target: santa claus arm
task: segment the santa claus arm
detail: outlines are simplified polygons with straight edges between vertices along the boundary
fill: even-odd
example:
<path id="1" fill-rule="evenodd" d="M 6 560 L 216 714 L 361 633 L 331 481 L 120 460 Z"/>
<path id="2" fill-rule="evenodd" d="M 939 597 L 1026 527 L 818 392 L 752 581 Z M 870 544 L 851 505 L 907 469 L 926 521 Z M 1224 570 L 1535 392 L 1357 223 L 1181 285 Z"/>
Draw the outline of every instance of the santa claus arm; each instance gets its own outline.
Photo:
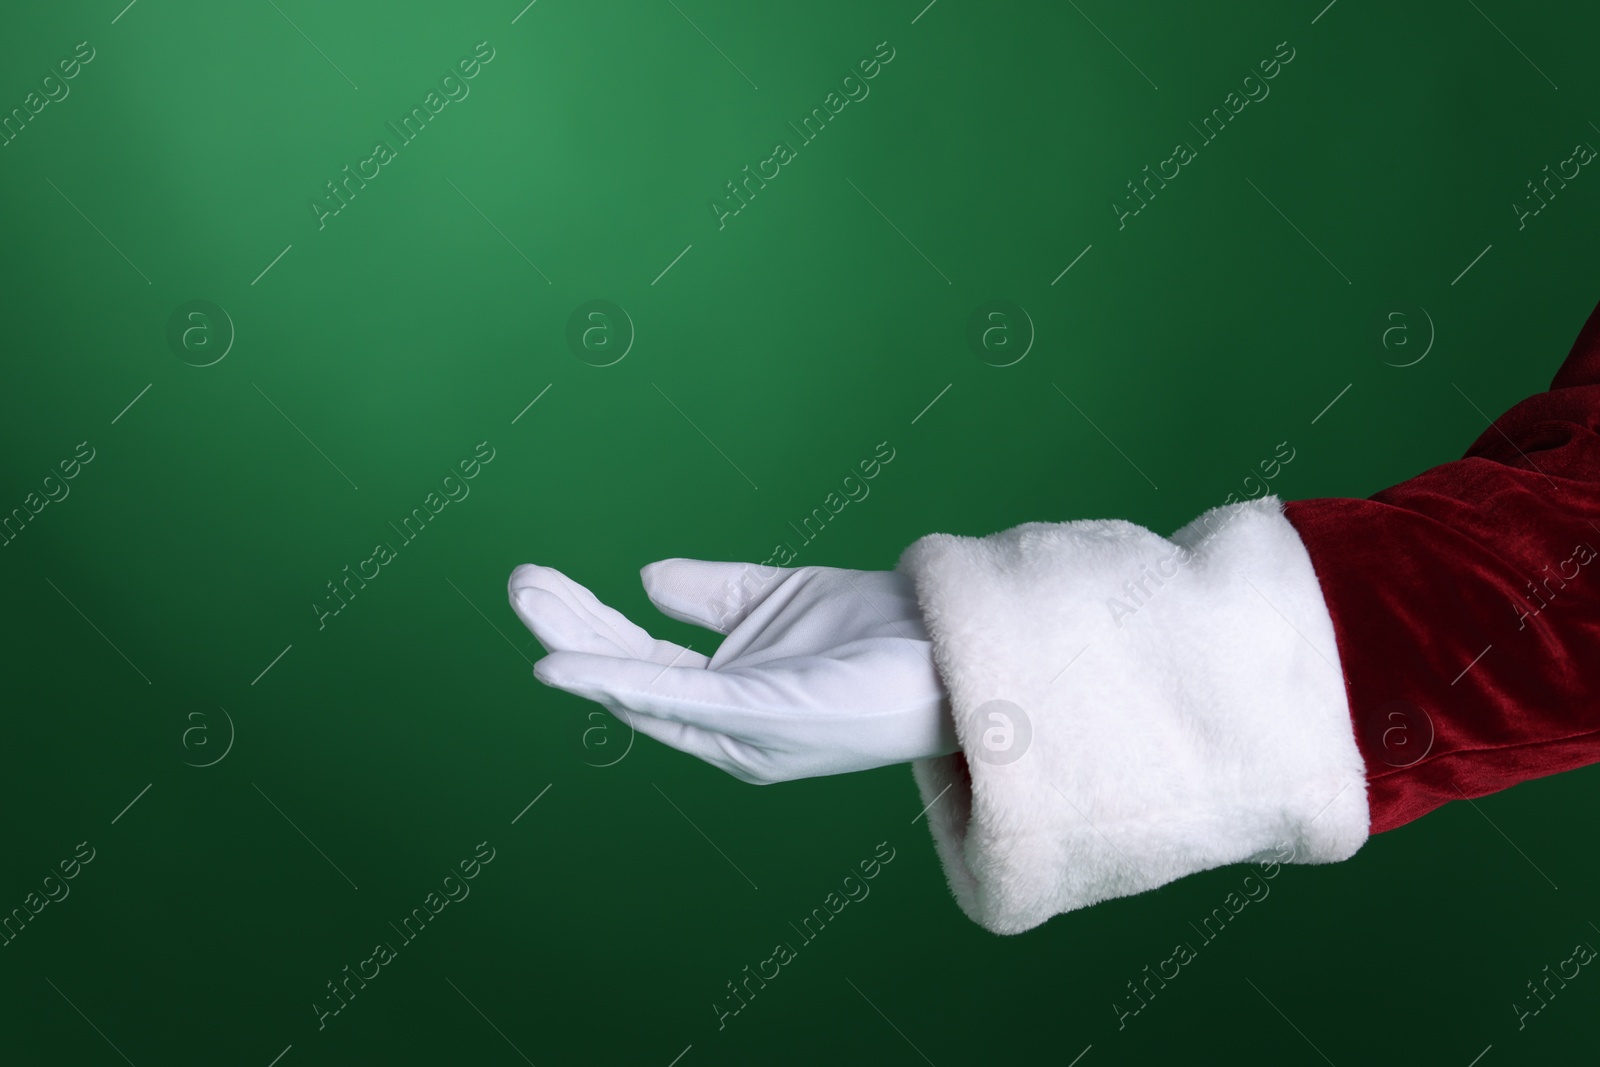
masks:
<path id="1" fill-rule="evenodd" d="M 1487 429 L 1466 455 L 1364 500 L 1320 499 L 1281 505 L 1271 497 L 1212 510 L 1167 539 L 1117 520 L 1030 524 L 980 539 L 933 535 L 912 545 L 899 566 L 913 578 L 963 750 L 913 764 L 915 776 L 950 887 L 967 915 L 998 933 L 1020 932 L 1064 911 L 1150 888 L 1202 869 L 1267 856 L 1319 863 L 1348 858 L 1371 833 L 1394 828 L 1453 798 L 1475 796 L 1600 759 L 1600 571 L 1592 566 L 1600 538 L 1600 318 L 1597 308 L 1549 390 L 1519 403 Z"/>
<path id="2" fill-rule="evenodd" d="M 1446 463 L 1365 500 L 1319 499 L 1289 503 L 1285 513 L 1312 555 L 1344 664 L 1353 729 L 1367 769 L 1372 833 L 1395 828 L 1451 800 L 1481 796 L 1524 781 L 1600 761 L 1600 448 L 1600 313 L 1596 308 L 1548 390 L 1522 401 L 1493 422 L 1460 460 Z"/>

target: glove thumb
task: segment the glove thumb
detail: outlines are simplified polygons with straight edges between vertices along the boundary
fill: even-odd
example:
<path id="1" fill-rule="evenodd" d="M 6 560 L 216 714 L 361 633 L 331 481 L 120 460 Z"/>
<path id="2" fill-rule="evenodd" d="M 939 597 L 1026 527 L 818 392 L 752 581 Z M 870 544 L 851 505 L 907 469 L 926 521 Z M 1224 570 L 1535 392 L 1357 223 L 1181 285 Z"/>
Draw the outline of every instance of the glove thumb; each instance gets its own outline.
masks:
<path id="1" fill-rule="evenodd" d="M 652 563 L 641 569 L 641 579 L 647 597 L 664 615 L 724 634 L 729 633 L 795 570 L 738 562 L 720 562 L 673 558 Z"/>

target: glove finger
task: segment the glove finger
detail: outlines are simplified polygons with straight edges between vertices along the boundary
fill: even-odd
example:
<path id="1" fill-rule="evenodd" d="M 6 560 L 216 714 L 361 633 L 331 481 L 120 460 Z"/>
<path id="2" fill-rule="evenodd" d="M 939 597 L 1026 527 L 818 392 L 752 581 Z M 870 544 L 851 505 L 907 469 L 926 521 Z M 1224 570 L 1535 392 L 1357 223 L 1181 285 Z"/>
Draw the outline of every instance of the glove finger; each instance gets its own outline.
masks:
<path id="1" fill-rule="evenodd" d="M 518 567 L 512 574 L 509 585 L 513 606 L 521 618 L 524 614 L 516 602 L 527 590 L 539 591 L 562 604 L 580 627 L 567 626 L 570 643 L 546 646 L 549 651 L 590 651 L 599 654 L 645 659 L 662 664 L 670 663 L 704 667 L 709 658 L 671 642 L 654 639 L 642 628 L 614 609 L 600 602 L 591 591 L 555 569 L 528 564 Z M 578 627 L 587 628 L 603 642 L 578 638 Z"/>
<path id="2" fill-rule="evenodd" d="M 608 635 L 625 654 L 644 656 L 651 639 L 643 630 L 620 613 L 600 603 L 591 592 L 555 568 L 524 564 L 514 569 L 508 585 L 514 599 L 519 589 L 541 589 L 560 600 L 578 617 L 589 623 L 596 632 Z"/>
<path id="3" fill-rule="evenodd" d="M 547 651 L 579 651 L 615 657 L 630 657 L 633 651 L 622 646 L 615 637 L 595 629 L 587 620 L 580 618 L 564 600 L 545 589 L 528 586 L 512 591 L 511 603 L 516 614 Z"/>
<path id="4" fill-rule="evenodd" d="M 763 734 L 762 723 L 771 724 L 767 686 L 742 674 L 676 665 L 663 666 L 647 660 L 614 658 L 577 651 L 557 651 L 534 664 L 534 675 L 542 682 L 611 707 L 618 706 L 656 718 L 690 725 L 743 741 Z"/>
<path id="5" fill-rule="evenodd" d="M 757 781 L 751 776 L 747 762 L 739 756 L 745 746 L 726 737 L 690 724 L 659 719 L 649 715 L 633 713 L 623 709 L 613 709 L 612 713 L 634 728 L 637 732 L 701 760 L 746 782 Z"/>
<path id="6" fill-rule="evenodd" d="M 641 579 L 648 598 L 667 616 L 727 634 L 795 571 L 787 568 L 767 567 L 751 563 L 706 561 L 682 558 L 672 558 L 649 564 L 641 569 Z"/>

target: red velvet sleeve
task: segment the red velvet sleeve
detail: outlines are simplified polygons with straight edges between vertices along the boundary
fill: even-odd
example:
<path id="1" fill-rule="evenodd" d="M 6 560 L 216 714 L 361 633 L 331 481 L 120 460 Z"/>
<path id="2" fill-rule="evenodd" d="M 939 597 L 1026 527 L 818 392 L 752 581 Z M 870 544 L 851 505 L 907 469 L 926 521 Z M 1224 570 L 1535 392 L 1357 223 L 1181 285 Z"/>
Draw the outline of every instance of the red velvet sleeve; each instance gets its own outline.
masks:
<path id="1" fill-rule="evenodd" d="M 1366 499 L 1314 499 L 1287 503 L 1284 513 L 1305 542 L 1332 617 L 1355 734 L 1368 771 L 1371 833 L 1399 827 L 1450 800 L 1484 795 L 1524 781 L 1600 761 L 1600 365 L 1600 310 L 1595 309 L 1548 391 L 1527 398 L 1496 419 L 1459 460 L 1445 463 Z"/>

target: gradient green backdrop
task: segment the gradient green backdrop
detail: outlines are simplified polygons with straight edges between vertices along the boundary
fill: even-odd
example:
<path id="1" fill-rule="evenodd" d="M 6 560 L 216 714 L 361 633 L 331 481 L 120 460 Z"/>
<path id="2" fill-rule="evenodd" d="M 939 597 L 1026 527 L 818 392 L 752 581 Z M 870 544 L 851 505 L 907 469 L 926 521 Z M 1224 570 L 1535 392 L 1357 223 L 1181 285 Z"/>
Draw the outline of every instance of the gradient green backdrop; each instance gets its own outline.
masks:
<path id="1" fill-rule="evenodd" d="M 1599 293 L 1600 178 L 1587 170 L 1519 230 L 1524 184 L 1600 133 L 1592 6 L 1483 0 L 1117 4 L 830 3 L 757 9 L 720 0 L 313 5 L 302 0 L 109 0 L 12 11 L 0 44 L 0 112 L 19 106 L 80 40 L 95 57 L 0 153 L 6 351 L 0 386 L 0 508 L 9 513 L 85 440 L 96 458 L 0 552 L 4 653 L 1 911 L 10 912 L 85 840 L 96 858 L 0 952 L 0 1062 L 10 1064 L 1021 1063 L 1532 1063 L 1593 1056 L 1600 979 L 1584 974 L 1519 1032 L 1511 1002 L 1582 939 L 1600 943 L 1600 769 L 1532 783 L 1374 838 L 1349 863 L 1291 870 L 1121 1031 L 1110 1003 L 1240 882 L 1243 868 L 1217 870 L 1000 939 L 965 920 L 946 891 L 907 767 L 756 789 L 662 746 L 529 675 L 540 650 L 505 604 L 506 575 L 526 561 L 556 565 L 659 635 L 710 652 L 714 637 L 653 613 L 636 570 L 659 557 L 761 559 L 882 440 L 897 456 L 796 563 L 884 569 L 925 532 L 987 533 L 1025 521 L 1120 516 L 1168 532 L 1224 499 L 1283 440 L 1296 454 L 1272 485 L 1282 497 L 1363 496 L 1463 452 L 1493 414 L 1546 385 Z M 711 1003 L 883 841 L 895 862 L 723 1030 Z M 495 53 L 470 86 L 321 230 L 309 204 L 483 40 Z M 311 606 L 482 440 L 495 460 L 324 629 Z M 708 206 L 883 41 L 894 60 L 723 229 Z M 483 840 L 496 859 L 323 1030 L 312 1006 Z M 1295 59 L 1140 213 L 1120 228 L 1113 204 L 1285 40 Z M 624 360 L 597 368 L 566 344 L 569 315 L 593 298 L 623 307 L 637 336 Z M 966 342 L 970 315 L 991 299 L 1022 306 L 1037 337 L 1021 362 L 994 367 Z M 167 342 L 168 317 L 191 299 L 221 306 L 236 336 L 221 362 L 196 368 Z"/>

